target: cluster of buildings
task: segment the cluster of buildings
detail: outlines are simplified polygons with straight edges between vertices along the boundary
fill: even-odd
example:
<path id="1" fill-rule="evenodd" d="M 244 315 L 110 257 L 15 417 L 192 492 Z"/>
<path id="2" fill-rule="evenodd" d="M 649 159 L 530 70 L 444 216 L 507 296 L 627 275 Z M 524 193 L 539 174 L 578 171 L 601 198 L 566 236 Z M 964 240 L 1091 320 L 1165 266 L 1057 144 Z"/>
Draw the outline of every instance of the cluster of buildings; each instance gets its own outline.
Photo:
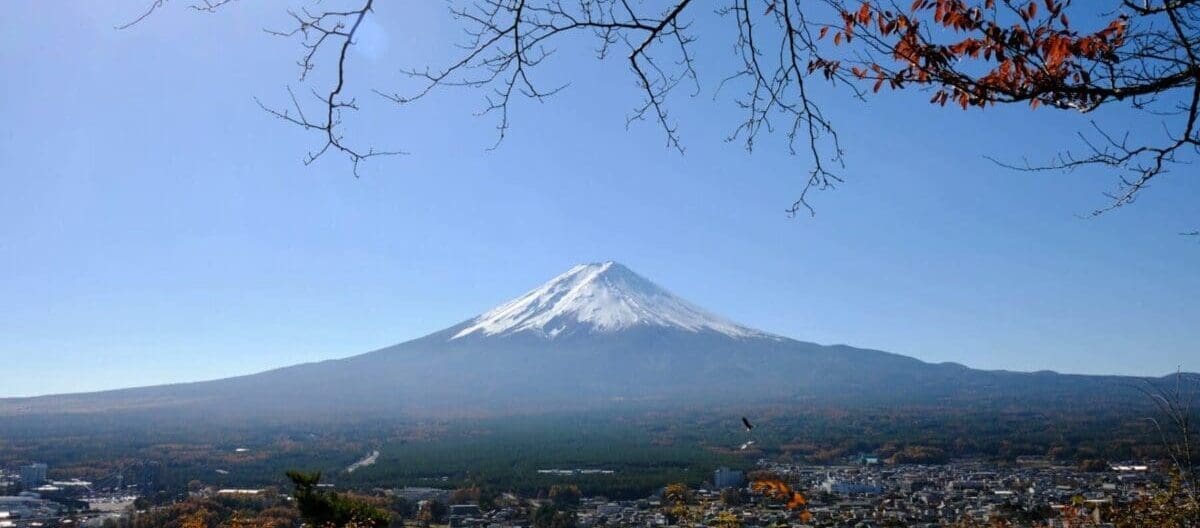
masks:
<path id="1" fill-rule="evenodd" d="M 26 496 L 33 495 L 55 499 L 70 499 L 87 494 L 91 491 L 92 483 L 78 479 L 64 480 L 49 480 L 48 475 L 49 468 L 47 464 L 35 462 L 18 467 L 15 472 L 8 472 L 0 471 L 0 495 L 11 496 L 18 492 Z"/>
<path id="2" fill-rule="evenodd" d="M 106 518 L 117 517 L 124 513 L 136 497 L 129 494 L 111 491 L 97 492 L 92 483 L 76 479 L 66 480 L 53 480 L 49 478 L 49 468 L 47 464 L 34 462 L 8 470 L 0 469 L 0 528 L 37 528 L 61 526 L 69 518 L 71 523 L 86 526 L 100 526 Z"/>
<path id="3" fill-rule="evenodd" d="M 875 457 L 862 457 L 851 463 L 834 466 L 814 466 L 760 461 L 752 473 L 723 467 L 713 472 L 711 482 L 691 492 L 694 499 L 685 509 L 689 525 L 695 528 L 751 528 L 772 526 L 858 528 L 897 526 L 934 528 L 971 519 L 984 524 L 999 518 L 1018 519 L 1019 525 L 1059 526 L 1063 508 L 1101 512 L 1101 506 L 1134 500 L 1162 484 L 1147 466 L 1134 464 L 1112 465 L 1104 472 L 1085 472 L 1035 457 L 1018 460 L 1016 464 L 1002 466 L 976 461 L 962 461 L 941 465 L 883 465 Z M 31 464 L 0 473 L 0 528 L 51 528 L 70 511 L 81 526 L 99 526 L 104 519 L 125 514 L 134 498 L 116 491 L 94 492 L 85 481 L 50 481 L 46 464 Z M 582 497 L 574 513 L 578 528 L 668 528 L 680 524 L 678 508 L 668 507 L 661 493 L 641 499 L 614 501 L 601 497 Z M 529 528 L 531 511 L 546 501 L 506 495 L 496 507 L 483 510 L 476 504 L 449 505 L 445 519 L 451 528 Z M 804 508 L 792 508 L 754 493 L 748 479 L 765 474 L 775 475 L 791 489 L 804 495 Z M 429 487 L 406 487 L 391 492 L 414 502 L 450 502 L 451 490 Z M 262 490 L 222 489 L 214 492 L 223 495 L 259 494 Z M 563 478 L 579 474 L 573 470 Z"/>
<path id="4" fill-rule="evenodd" d="M 758 527 L 772 526 L 858 528 L 897 526 L 933 528 L 970 520 L 984 524 L 1000 518 L 1016 520 L 1019 525 L 1061 526 L 1061 509 L 1072 507 L 1098 517 L 1103 505 L 1128 501 L 1147 493 L 1155 478 L 1144 465 L 1111 466 L 1106 472 L 1083 472 L 1068 466 L 1055 465 L 1043 459 L 1026 459 L 1015 465 L 999 466 L 981 462 L 963 461 L 942 465 L 883 465 L 869 456 L 856 463 L 837 466 L 808 466 L 760 462 L 758 470 L 780 476 L 792 490 L 801 492 L 807 501 L 804 509 L 790 509 L 778 501 L 769 501 L 751 492 L 746 472 L 725 468 L 714 471 L 712 482 L 694 491 L 695 504 L 689 507 L 689 524 L 695 528 Z M 579 528 L 620 527 L 665 528 L 678 525 L 659 495 L 637 500 L 613 501 L 598 497 L 583 497 L 575 516 Z M 508 508 L 480 512 L 475 506 L 454 506 L 451 511 L 451 527 L 504 528 L 529 526 L 529 520 Z M 457 513 L 454 508 L 470 508 Z"/>
<path id="5" fill-rule="evenodd" d="M 936 527 L 970 519 L 984 524 L 1000 518 L 1015 519 L 1030 525 L 1037 523 L 1054 526 L 1064 508 L 1081 508 L 1098 516 L 1104 505 L 1127 502 L 1148 494 L 1155 478 L 1145 465 L 1120 465 L 1103 472 L 1082 472 L 1070 466 L 1055 465 L 1044 459 L 1026 459 L 1008 467 L 974 461 L 963 461 L 942 465 L 882 465 L 868 458 L 862 463 L 839 466 L 807 466 L 760 462 L 760 469 L 782 477 L 792 489 L 804 493 L 807 503 L 803 523 L 794 512 L 780 512 L 770 505 L 754 499 L 742 506 L 728 506 L 715 500 L 708 518 L 714 518 L 719 511 L 733 512 L 744 526 L 765 526 L 773 522 L 828 527 L 862 527 L 891 526 Z M 713 483 L 718 481 L 721 473 L 719 469 Z"/>
<path id="6" fill-rule="evenodd" d="M 8 495 L 18 491 L 31 490 L 47 483 L 48 465 L 43 463 L 32 463 L 18 467 L 14 470 L 6 471 L 0 468 L 0 495 Z"/>
<path id="7" fill-rule="evenodd" d="M 52 487 L 47 479 L 48 465 L 40 463 L 33 463 L 7 471 L 0 469 L 0 528 L 14 528 L 20 526 L 25 526 L 58 516 L 64 509 L 63 505 L 43 497 L 33 490 L 41 488 Z"/>

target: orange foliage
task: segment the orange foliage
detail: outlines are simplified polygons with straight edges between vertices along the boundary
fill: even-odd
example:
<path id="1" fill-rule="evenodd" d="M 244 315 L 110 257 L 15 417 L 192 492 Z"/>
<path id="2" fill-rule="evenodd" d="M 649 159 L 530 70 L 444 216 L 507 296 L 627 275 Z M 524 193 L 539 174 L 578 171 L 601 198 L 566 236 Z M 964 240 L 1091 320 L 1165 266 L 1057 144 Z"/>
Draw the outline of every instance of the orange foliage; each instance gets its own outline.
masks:
<path id="1" fill-rule="evenodd" d="M 867 61 L 847 69 L 856 78 L 874 81 L 874 92 L 885 86 L 898 90 L 908 84 L 939 85 L 930 102 L 945 106 L 950 100 L 965 109 L 971 106 L 981 107 L 997 102 L 1028 101 L 1034 108 L 1043 102 L 1061 107 L 1088 108 L 1100 102 L 1102 95 L 1090 89 L 1090 70 L 1099 62 L 1117 62 L 1115 51 L 1126 43 L 1127 19 L 1121 15 L 1097 32 L 1083 33 L 1073 30 L 1063 9 L 1070 1 L 1054 0 L 1032 1 L 1017 9 L 1012 21 L 1002 21 L 995 9 L 995 0 L 972 2 L 964 0 L 914 0 L 908 13 L 896 12 L 873 2 L 863 2 L 857 9 L 841 11 L 841 26 L 824 26 L 818 36 L 824 38 L 832 27 L 834 45 L 848 43 L 858 35 L 868 35 L 874 47 L 889 51 L 893 63 Z M 840 62 L 817 58 L 810 62 L 809 71 L 823 70 L 828 79 L 843 68 Z M 933 42 L 923 23 L 931 24 L 937 30 L 934 35 L 951 35 L 948 42 Z M 984 65 L 979 73 L 968 72 L 961 63 L 970 60 Z"/>
<path id="2" fill-rule="evenodd" d="M 772 478 L 770 479 L 761 479 L 753 481 L 751 485 L 751 489 L 772 498 L 786 501 L 787 508 L 793 510 L 799 510 L 802 522 L 807 522 L 811 519 L 811 515 L 807 508 L 807 500 L 800 492 L 792 490 L 789 485 L 781 480 Z"/>

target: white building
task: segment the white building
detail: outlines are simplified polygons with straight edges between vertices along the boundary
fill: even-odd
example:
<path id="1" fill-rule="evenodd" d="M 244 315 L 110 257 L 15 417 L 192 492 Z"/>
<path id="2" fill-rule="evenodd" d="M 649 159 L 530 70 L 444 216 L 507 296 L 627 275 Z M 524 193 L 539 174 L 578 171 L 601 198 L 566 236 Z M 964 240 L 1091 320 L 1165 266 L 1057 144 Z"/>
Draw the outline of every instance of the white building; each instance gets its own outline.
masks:
<path id="1" fill-rule="evenodd" d="M 744 476 L 742 471 L 732 469 L 725 467 L 720 467 L 714 471 L 713 483 L 715 488 L 719 490 L 727 488 L 740 487 L 744 482 Z"/>
<path id="2" fill-rule="evenodd" d="M 877 495 L 883 492 L 882 486 L 871 483 L 863 483 L 847 481 L 829 478 L 822 484 L 821 488 L 828 493 L 848 495 Z"/>
<path id="3" fill-rule="evenodd" d="M 32 489 L 37 487 L 47 480 L 48 465 L 41 463 L 33 463 L 20 468 L 20 477 L 23 488 Z"/>

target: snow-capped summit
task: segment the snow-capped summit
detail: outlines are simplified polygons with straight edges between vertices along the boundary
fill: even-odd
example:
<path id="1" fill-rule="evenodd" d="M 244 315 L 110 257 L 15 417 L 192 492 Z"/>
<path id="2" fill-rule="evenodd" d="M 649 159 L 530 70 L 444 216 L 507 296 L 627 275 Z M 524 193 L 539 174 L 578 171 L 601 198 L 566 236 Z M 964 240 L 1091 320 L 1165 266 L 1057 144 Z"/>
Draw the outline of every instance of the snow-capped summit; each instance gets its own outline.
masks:
<path id="1" fill-rule="evenodd" d="M 224 418 L 240 424 L 263 416 L 309 424 L 315 420 L 374 419 L 397 416 L 447 416 L 610 409 L 671 409 L 753 405 L 858 406 L 914 405 L 918 408 L 980 409 L 1004 402 L 1031 407 L 1054 406 L 1064 409 L 1090 409 L 1124 400 L 1117 388 L 1155 381 L 1149 378 L 1123 378 L 975 370 L 951 363 L 929 364 L 910 357 L 841 345 L 824 346 L 755 331 L 701 310 L 614 262 L 577 266 L 535 290 L 481 316 L 419 338 L 348 358 L 309 363 L 214 381 L 36 398 L 0 399 L 0 425 L 10 416 L 63 417 L 105 412 L 104 421 L 136 417 L 152 428 L 173 419 L 187 424 Z M 79 427 L 96 422 L 86 418 Z"/>
<path id="2" fill-rule="evenodd" d="M 616 262 L 608 262 L 577 265 L 539 287 L 470 321 L 450 339 L 456 339 L 471 335 L 495 336 L 529 332 L 548 338 L 585 333 L 605 333 L 639 326 L 664 327 L 696 332 L 709 331 L 733 337 L 771 337 L 767 334 L 740 325 L 710 313 L 674 295 Z"/>

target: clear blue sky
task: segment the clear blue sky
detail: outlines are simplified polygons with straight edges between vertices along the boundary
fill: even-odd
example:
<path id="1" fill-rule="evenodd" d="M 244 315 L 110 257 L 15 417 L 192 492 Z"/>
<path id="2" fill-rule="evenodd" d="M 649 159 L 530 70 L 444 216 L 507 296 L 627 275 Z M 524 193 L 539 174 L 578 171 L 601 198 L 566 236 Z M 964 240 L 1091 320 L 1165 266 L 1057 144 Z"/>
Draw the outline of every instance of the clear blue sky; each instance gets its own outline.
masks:
<path id="1" fill-rule="evenodd" d="M 481 104 L 479 92 L 449 91 L 399 111 L 360 92 L 364 107 L 347 134 L 413 154 L 370 163 L 355 180 L 340 157 L 304 167 L 299 158 L 314 139 L 261 113 L 251 98 L 282 103 L 285 83 L 295 78 L 297 46 L 259 31 L 288 22 L 280 8 L 247 1 L 212 16 L 175 7 L 126 32 L 112 30 L 147 1 L 107 2 L 12 2 L 0 29 L 0 396 L 77 391 L 221 377 L 301 362 L 352 355 L 426 334 L 493 307 L 579 262 L 614 259 L 702 306 L 753 327 L 819 343 L 844 343 L 983 368 L 1162 375 L 1181 367 L 1200 371 L 1200 244 L 1175 233 L 1200 227 L 1200 181 L 1188 166 L 1162 178 L 1135 206 L 1089 221 L 1077 216 L 1102 203 L 1111 180 L 1101 172 L 1032 175 L 999 169 L 981 156 L 1045 159 L 1086 123 L 1086 117 L 1014 108 L 965 113 L 928 107 L 926 93 L 880 95 L 863 104 L 822 88 L 820 95 L 843 135 L 848 156 L 845 186 L 816 196 L 817 218 L 788 219 L 782 212 L 798 192 L 808 159 L 788 156 L 775 137 L 752 155 L 722 140 L 739 116 L 728 99 L 711 100 L 715 82 L 732 68 L 728 43 L 715 37 L 701 43 L 702 96 L 674 100 L 688 154 L 665 150 L 661 131 L 647 123 L 625 128 L 624 117 L 639 98 L 624 63 L 598 63 L 565 49 L 545 79 L 571 79 L 572 87 L 547 103 L 520 102 L 508 140 L 492 153 L 492 122 L 472 116 Z M 441 63 L 458 35 L 439 2 L 386 2 L 368 29 L 369 47 L 351 56 L 351 91 L 404 84 L 398 68 Z M 1140 115 L 1110 112 L 1097 117 L 1151 129 L 1159 124 Z"/>

